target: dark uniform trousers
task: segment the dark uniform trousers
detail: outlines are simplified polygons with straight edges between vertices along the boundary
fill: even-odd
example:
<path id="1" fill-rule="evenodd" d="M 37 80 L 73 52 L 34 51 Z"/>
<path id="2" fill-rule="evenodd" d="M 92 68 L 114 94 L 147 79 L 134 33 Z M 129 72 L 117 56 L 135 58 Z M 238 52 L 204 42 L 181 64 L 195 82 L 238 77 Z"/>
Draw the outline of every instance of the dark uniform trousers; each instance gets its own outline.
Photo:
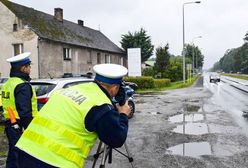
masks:
<path id="1" fill-rule="evenodd" d="M 6 168 L 17 168 L 18 166 L 18 151 L 15 145 L 19 139 L 22 133 L 22 130 L 19 128 L 17 128 L 17 129 L 12 126 L 9 120 L 5 121 L 5 132 L 8 139 L 9 144 L 8 155 L 6 163 Z"/>
<path id="2" fill-rule="evenodd" d="M 18 151 L 19 156 L 18 160 L 19 166 L 18 168 L 58 168 L 56 167 L 55 167 L 39 160 L 23 151 L 19 149 L 17 149 Z"/>

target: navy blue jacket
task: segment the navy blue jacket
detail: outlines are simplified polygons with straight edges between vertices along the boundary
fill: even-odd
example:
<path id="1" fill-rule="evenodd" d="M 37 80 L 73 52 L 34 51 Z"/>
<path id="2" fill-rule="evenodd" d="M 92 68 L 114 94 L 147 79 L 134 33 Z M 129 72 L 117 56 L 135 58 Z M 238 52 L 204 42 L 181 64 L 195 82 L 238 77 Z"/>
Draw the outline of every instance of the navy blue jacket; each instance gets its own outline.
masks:
<path id="1" fill-rule="evenodd" d="M 112 105 L 105 104 L 101 106 L 96 106 L 91 109 L 86 116 L 85 121 L 85 125 L 87 130 L 91 132 L 95 131 L 98 135 L 100 140 L 104 142 L 106 144 L 113 148 L 121 147 L 124 143 L 126 139 L 128 131 L 128 118 L 125 114 L 121 113 L 121 115 L 117 110 L 114 104 Z M 111 98 L 105 89 L 99 85 L 98 85 L 103 91 L 110 99 L 111 101 Z"/>
<path id="2" fill-rule="evenodd" d="M 27 127 L 32 120 L 32 100 L 31 100 L 33 95 L 31 86 L 29 83 L 29 82 L 31 79 L 29 75 L 24 73 L 20 71 L 15 69 L 11 69 L 10 73 L 10 77 L 17 77 L 22 79 L 23 81 L 24 79 L 24 83 L 17 85 L 14 91 L 15 101 L 16 108 L 20 118 L 20 125 L 25 128 Z"/>

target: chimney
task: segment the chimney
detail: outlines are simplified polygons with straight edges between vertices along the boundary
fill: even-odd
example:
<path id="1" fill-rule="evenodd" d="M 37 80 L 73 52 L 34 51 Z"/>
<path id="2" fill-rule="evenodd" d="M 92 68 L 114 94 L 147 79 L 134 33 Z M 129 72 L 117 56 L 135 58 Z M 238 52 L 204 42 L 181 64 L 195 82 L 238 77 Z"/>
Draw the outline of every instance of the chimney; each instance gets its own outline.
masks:
<path id="1" fill-rule="evenodd" d="M 84 21 L 82 20 L 78 20 L 78 25 L 83 26 L 84 26 Z"/>
<path id="2" fill-rule="evenodd" d="M 63 9 L 59 8 L 54 8 L 54 19 L 58 21 L 63 22 Z"/>

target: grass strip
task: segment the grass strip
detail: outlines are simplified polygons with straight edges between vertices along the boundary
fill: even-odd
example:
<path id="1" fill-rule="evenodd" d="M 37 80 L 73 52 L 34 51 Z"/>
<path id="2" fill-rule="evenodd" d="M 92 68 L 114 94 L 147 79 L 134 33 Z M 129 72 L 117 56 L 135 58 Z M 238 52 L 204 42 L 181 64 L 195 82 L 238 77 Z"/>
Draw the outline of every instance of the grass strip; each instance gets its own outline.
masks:
<path id="1" fill-rule="evenodd" d="M 159 88 L 143 89 L 142 90 L 140 89 L 137 90 L 136 93 L 141 93 L 158 92 L 167 90 L 171 90 L 175 89 L 184 88 L 192 86 L 195 82 L 196 81 L 199 79 L 200 75 L 196 75 L 198 76 L 193 77 L 191 81 L 189 81 L 187 80 L 184 84 L 183 81 L 171 82 L 169 86 Z"/>
<path id="2" fill-rule="evenodd" d="M 0 125 L 0 134 L 3 134 L 4 132 L 4 126 Z"/>
<path id="3" fill-rule="evenodd" d="M 248 75 L 235 74 L 231 74 L 225 73 L 224 74 L 220 74 L 222 75 L 231 77 L 241 79 L 248 80 Z"/>

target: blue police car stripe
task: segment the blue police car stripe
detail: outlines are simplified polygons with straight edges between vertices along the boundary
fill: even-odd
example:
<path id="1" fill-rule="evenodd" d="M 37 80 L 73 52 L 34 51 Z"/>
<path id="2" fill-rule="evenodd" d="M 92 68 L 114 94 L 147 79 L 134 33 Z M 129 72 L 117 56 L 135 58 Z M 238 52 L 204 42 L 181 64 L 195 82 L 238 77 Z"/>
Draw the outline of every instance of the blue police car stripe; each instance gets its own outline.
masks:
<path id="1" fill-rule="evenodd" d="M 95 79 L 105 83 L 112 84 L 121 84 L 122 82 L 122 77 L 120 78 L 113 79 L 102 76 L 103 75 L 96 74 Z"/>

